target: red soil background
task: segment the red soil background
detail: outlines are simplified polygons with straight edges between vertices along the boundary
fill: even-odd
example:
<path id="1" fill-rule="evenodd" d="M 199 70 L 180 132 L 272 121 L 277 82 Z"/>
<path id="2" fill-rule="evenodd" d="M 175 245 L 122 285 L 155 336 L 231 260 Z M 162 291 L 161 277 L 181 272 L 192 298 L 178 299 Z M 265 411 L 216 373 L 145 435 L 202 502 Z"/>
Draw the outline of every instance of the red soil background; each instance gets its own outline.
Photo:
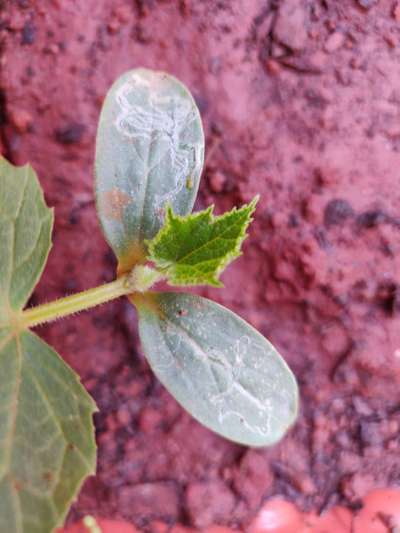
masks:
<path id="1" fill-rule="evenodd" d="M 225 289 L 201 291 L 239 313 L 275 343 L 298 377 L 302 401 L 300 419 L 286 439 L 272 449 L 252 450 L 227 442 L 202 427 L 183 411 L 155 379 L 139 349 L 135 311 L 125 299 L 38 330 L 79 374 L 101 409 L 96 418 L 99 453 L 98 476 L 88 481 L 72 511 L 70 521 L 88 512 L 111 518 L 125 518 L 149 532 L 156 530 L 156 520 L 202 527 L 217 523 L 245 529 L 267 497 L 280 494 L 306 510 L 321 511 L 337 503 L 355 507 L 373 487 L 400 485 L 400 295 L 397 259 L 400 243 L 399 151 L 400 147 L 400 6 L 391 0 L 135 0 L 1 0 L 0 5 L 1 72 L 0 85 L 2 152 L 15 163 L 31 162 L 38 173 L 49 204 L 55 208 L 54 248 L 32 303 L 44 302 L 113 279 L 116 263 L 100 232 L 92 199 L 94 142 L 100 107 L 109 86 L 126 69 L 142 66 L 168 71 L 186 83 L 195 96 L 205 124 L 208 157 L 196 208 L 215 203 L 217 213 L 262 195 L 244 255 L 224 274 Z"/>

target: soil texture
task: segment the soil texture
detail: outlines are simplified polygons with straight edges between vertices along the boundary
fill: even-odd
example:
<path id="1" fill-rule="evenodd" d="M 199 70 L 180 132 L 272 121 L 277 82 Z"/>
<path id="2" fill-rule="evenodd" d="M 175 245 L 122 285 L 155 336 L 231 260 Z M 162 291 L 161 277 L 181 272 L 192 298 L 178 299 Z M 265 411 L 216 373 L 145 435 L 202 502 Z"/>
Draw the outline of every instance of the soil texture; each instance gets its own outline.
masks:
<path id="1" fill-rule="evenodd" d="M 306 511 L 321 512 L 338 503 L 355 509 L 369 490 L 400 485 L 400 272 L 397 264 L 400 244 L 400 3 L 390 0 L 67 0 L 2 0 L 0 19 L 1 66 L 0 85 L 1 149 L 13 163 L 31 162 L 40 177 L 49 204 L 55 208 L 54 246 L 44 275 L 31 303 L 43 302 L 114 279 L 115 261 L 100 232 L 93 199 L 94 140 L 100 108 L 108 87 L 123 71 L 140 66 L 168 71 L 186 83 L 195 96 L 204 121 L 208 156 L 196 208 L 215 203 L 217 214 L 260 194 L 260 201 L 245 252 L 224 274 L 225 290 L 205 289 L 200 292 L 231 308 L 256 327 L 277 346 L 297 376 L 301 389 L 301 413 L 297 425 L 279 445 L 265 450 L 246 449 L 215 436 L 185 413 L 155 379 L 140 351 L 135 311 L 125 299 L 37 330 L 79 374 L 101 410 L 96 419 L 99 448 L 98 475 L 87 482 L 69 517 L 72 522 L 88 512 L 112 519 L 126 519 L 145 531 L 160 531 L 159 524 L 180 524 L 203 529 L 215 523 L 245 530 L 268 497 L 280 495 Z"/>

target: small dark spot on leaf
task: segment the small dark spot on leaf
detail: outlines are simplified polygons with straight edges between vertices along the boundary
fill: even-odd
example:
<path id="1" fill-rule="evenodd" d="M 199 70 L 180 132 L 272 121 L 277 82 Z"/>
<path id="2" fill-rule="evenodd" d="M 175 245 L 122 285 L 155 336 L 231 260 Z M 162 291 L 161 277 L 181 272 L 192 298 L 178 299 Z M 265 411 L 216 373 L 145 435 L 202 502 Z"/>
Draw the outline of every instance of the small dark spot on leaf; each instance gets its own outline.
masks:
<path id="1" fill-rule="evenodd" d="M 50 471 L 48 471 L 43 473 L 43 479 L 48 482 L 51 482 L 53 480 L 54 476 L 52 472 Z"/>
<path id="2" fill-rule="evenodd" d="M 156 213 L 158 217 L 162 220 L 164 220 L 165 216 L 165 208 L 161 207 L 157 209 L 156 208 Z"/>
<path id="3" fill-rule="evenodd" d="M 178 311 L 178 315 L 181 316 L 186 316 L 188 313 L 189 312 L 185 309 L 179 309 Z"/>
<path id="4" fill-rule="evenodd" d="M 55 138 L 60 144 L 64 144 L 68 145 L 78 143 L 80 142 L 85 131 L 85 126 L 82 124 L 73 122 L 64 127 L 60 128 L 55 131 Z"/>
<path id="5" fill-rule="evenodd" d="M 27 21 L 22 29 L 21 36 L 21 44 L 24 45 L 30 45 L 34 43 L 36 36 L 36 28 L 32 21 Z"/>
<path id="6" fill-rule="evenodd" d="M 14 487 L 17 492 L 20 492 L 21 491 L 23 487 L 22 483 L 18 480 L 14 480 Z"/>
<path id="7" fill-rule="evenodd" d="M 72 451 L 71 452 L 75 450 L 75 445 L 72 443 L 68 443 L 67 447 L 68 451 Z"/>
<path id="8" fill-rule="evenodd" d="M 125 208 L 134 200 L 130 196 L 123 191 L 114 186 L 114 188 L 101 194 L 99 197 L 99 201 L 100 209 L 104 216 L 110 219 L 118 222 L 122 221 Z"/>
<path id="9" fill-rule="evenodd" d="M 325 208 L 324 213 L 324 224 L 327 226 L 338 225 L 342 224 L 350 217 L 354 216 L 354 211 L 349 202 L 343 199 L 334 199 L 329 201 Z"/>

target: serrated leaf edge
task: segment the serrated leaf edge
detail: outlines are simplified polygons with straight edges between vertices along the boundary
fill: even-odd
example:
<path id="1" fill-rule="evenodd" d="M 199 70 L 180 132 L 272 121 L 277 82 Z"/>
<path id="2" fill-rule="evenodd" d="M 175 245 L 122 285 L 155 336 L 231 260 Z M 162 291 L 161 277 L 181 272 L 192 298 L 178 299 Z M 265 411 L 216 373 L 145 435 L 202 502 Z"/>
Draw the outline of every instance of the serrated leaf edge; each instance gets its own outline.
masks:
<path id="1" fill-rule="evenodd" d="M 183 216 L 174 213 L 171 205 L 166 205 L 166 216 L 164 225 L 153 239 L 144 241 L 147 251 L 147 259 L 154 262 L 159 265 L 163 263 L 154 256 L 154 248 L 163 237 L 169 230 L 168 224 L 172 223 L 176 220 L 183 221 L 191 219 L 195 220 L 209 214 L 209 223 L 214 225 L 215 221 L 220 222 L 227 218 L 234 213 L 248 210 L 247 220 L 243 224 L 240 232 L 236 239 L 236 243 L 234 249 L 221 258 L 213 276 L 208 279 L 208 283 L 212 286 L 220 288 L 224 286 L 222 282 L 218 279 L 221 274 L 232 261 L 242 255 L 241 246 L 243 242 L 248 236 L 247 230 L 253 219 L 252 215 L 256 208 L 260 195 L 256 195 L 250 203 L 246 204 L 239 208 L 235 206 L 229 211 L 217 216 L 213 215 L 214 203 L 204 210 Z M 167 283 L 171 286 L 179 286 L 202 285 L 205 283 L 195 282 L 196 278 L 189 278 L 184 282 L 180 281 L 174 283 L 175 278 L 172 273 L 167 279 Z M 165 266 L 158 266 L 161 272 L 168 274 L 168 268 L 172 262 L 165 262 Z M 196 249 L 196 252 L 208 244 L 213 241 L 209 241 Z M 218 234 L 218 239 L 222 236 Z M 204 260 L 202 264 L 207 263 Z"/>
<path id="2" fill-rule="evenodd" d="M 32 179 L 37 186 L 39 198 L 49 211 L 40 221 L 41 225 L 49 221 L 47 237 L 48 246 L 41 266 L 37 272 L 31 289 L 22 305 L 15 309 L 9 304 L 10 293 L 7 294 L 8 306 L 8 320 L 0 324 L 0 329 L 9 327 L 10 333 L 0 341 L 0 352 L 11 342 L 15 338 L 18 356 L 18 377 L 13 394 L 12 407 L 12 417 L 11 428 L 6 440 L 12 440 L 15 433 L 18 411 L 19 395 L 21 382 L 22 360 L 21 333 L 28 332 L 34 335 L 30 328 L 22 325 L 20 318 L 22 312 L 40 279 L 47 263 L 49 254 L 52 247 L 52 238 L 54 222 L 54 208 L 48 207 L 39 179 L 34 169 L 29 163 L 24 165 L 14 165 L 0 154 L 0 163 L 13 172 L 17 169 L 24 172 L 25 181 L 23 186 L 25 190 L 28 179 Z M 59 514 L 57 522 L 54 526 L 53 531 L 63 524 L 72 504 L 77 498 L 86 479 L 91 475 L 95 475 L 97 457 L 95 440 L 93 440 L 94 454 L 92 461 L 88 461 L 78 448 L 81 459 L 86 465 L 88 472 L 78 481 L 74 491 L 66 501 L 64 507 L 65 511 Z M 86 393 L 87 407 L 90 411 L 90 426 L 87 428 L 94 438 L 95 432 L 93 414 L 98 411 L 96 403 L 83 386 L 78 375 L 64 362 L 66 366 L 72 370 L 76 380 Z M 5 461 L 9 468 L 12 456 L 12 447 Z M 61 358 L 58 353 L 50 347 L 54 354 Z M 16 505 L 20 509 L 20 502 L 17 498 Z M 23 194 L 19 208 L 21 208 L 23 201 Z M 13 488 L 13 498 L 17 489 Z M 22 525 L 20 521 L 18 527 L 22 530 Z M 1 479 L 11 474 L 6 473 Z M 14 220 L 18 218 L 18 213 Z"/>
<path id="3" fill-rule="evenodd" d="M 38 188 L 38 192 L 41 200 L 48 210 L 48 212 L 40 221 L 42 226 L 49 218 L 49 231 L 47 235 L 48 247 L 46 255 L 43 259 L 43 263 L 41 267 L 38 271 L 35 277 L 35 281 L 30 292 L 27 295 L 25 302 L 20 309 L 13 309 L 9 303 L 10 294 L 7 295 L 9 304 L 10 327 L 16 314 L 22 310 L 25 306 L 32 294 L 42 275 L 48 260 L 49 254 L 53 245 L 52 238 L 54 223 L 54 208 L 47 205 L 45 198 L 44 191 L 41 185 L 37 174 L 32 165 L 28 163 L 24 165 L 14 165 L 1 155 L 0 156 L 0 164 L 4 164 L 5 168 L 13 172 L 16 170 L 24 171 L 25 177 L 24 190 L 26 186 L 29 174 L 36 184 Z M 7 324 L 1 322 L 0 327 L 5 327 Z M 23 195 L 21 201 L 20 210 L 23 202 Z M 19 212 L 17 214 L 14 221 L 17 220 Z"/>

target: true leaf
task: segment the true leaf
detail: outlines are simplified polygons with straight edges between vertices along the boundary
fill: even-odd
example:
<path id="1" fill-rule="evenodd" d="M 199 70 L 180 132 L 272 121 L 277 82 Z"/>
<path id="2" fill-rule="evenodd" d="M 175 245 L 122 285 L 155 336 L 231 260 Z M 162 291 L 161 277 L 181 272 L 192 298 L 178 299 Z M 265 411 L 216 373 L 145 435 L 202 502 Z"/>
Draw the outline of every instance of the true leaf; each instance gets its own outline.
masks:
<path id="1" fill-rule="evenodd" d="M 241 254 L 240 248 L 243 241 L 247 237 L 246 230 L 252 219 L 251 216 L 254 211 L 258 198 L 257 196 L 252 202 L 238 209 L 234 208 L 230 211 L 220 216 L 213 216 L 213 205 L 203 211 L 182 217 L 174 214 L 170 205 L 167 209 L 165 226 L 161 229 L 155 238 L 147 243 L 149 253 L 148 258 L 155 263 L 156 267 L 167 276 L 170 285 L 192 285 L 207 284 L 215 286 L 223 286 L 218 278 L 221 273 L 230 262 Z"/>
<path id="2" fill-rule="evenodd" d="M 257 446 L 271 445 L 281 439 L 296 418 L 298 405 L 298 391 L 295 379 L 287 365 L 273 346 L 251 326 L 229 310 L 205 298 L 184 293 L 154 293 L 143 296 L 136 296 L 131 298 L 139 310 L 139 330 L 144 352 L 158 378 L 185 409 L 204 425 L 227 438 L 246 445 Z"/>
<path id="3" fill-rule="evenodd" d="M 76 375 L 45 342 L 29 331 L 24 331 L 19 334 L 11 334 L 2 341 L 0 348 L 0 384 L 2 403 L 0 410 L 0 531 L 10 533 L 49 533 L 62 522 L 85 477 L 95 472 L 95 446 L 93 435 L 92 415 L 95 405 L 79 382 Z"/>
<path id="4" fill-rule="evenodd" d="M 50 246 L 53 218 L 52 211 L 46 207 L 40 186 L 30 166 L 16 168 L 0 158 L 0 388 L 2 401 L 0 407 L 0 531 L 10 533 L 49 533 L 61 523 L 84 478 L 95 471 L 95 447 L 92 417 L 95 405 L 80 383 L 76 375 L 49 346 L 24 327 L 21 312 L 43 270 Z"/>
<path id="5" fill-rule="evenodd" d="M 51 244 L 51 235 L 53 220 L 52 210 L 48 209 L 44 201 L 42 192 L 32 168 L 28 165 L 23 167 L 15 167 L 0 157 L 0 304 L 0 323 L 8 311 L 22 308 L 29 297 L 43 270 Z"/>
<path id="6" fill-rule="evenodd" d="M 185 214 L 191 211 L 197 193 L 204 155 L 204 138 L 199 112 L 191 95 L 181 83 L 170 75 L 141 68 L 125 73 L 114 84 L 108 93 L 101 113 L 96 144 L 96 193 L 98 213 L 105 236 L 119 259 L 120 272 L 130 270 L 135 262 L 144 258 L 145 253 L 143 243 L 144 239 L 151 239 L 163 224 L 165 204 L 170 203 L 178 214 Z"/>

